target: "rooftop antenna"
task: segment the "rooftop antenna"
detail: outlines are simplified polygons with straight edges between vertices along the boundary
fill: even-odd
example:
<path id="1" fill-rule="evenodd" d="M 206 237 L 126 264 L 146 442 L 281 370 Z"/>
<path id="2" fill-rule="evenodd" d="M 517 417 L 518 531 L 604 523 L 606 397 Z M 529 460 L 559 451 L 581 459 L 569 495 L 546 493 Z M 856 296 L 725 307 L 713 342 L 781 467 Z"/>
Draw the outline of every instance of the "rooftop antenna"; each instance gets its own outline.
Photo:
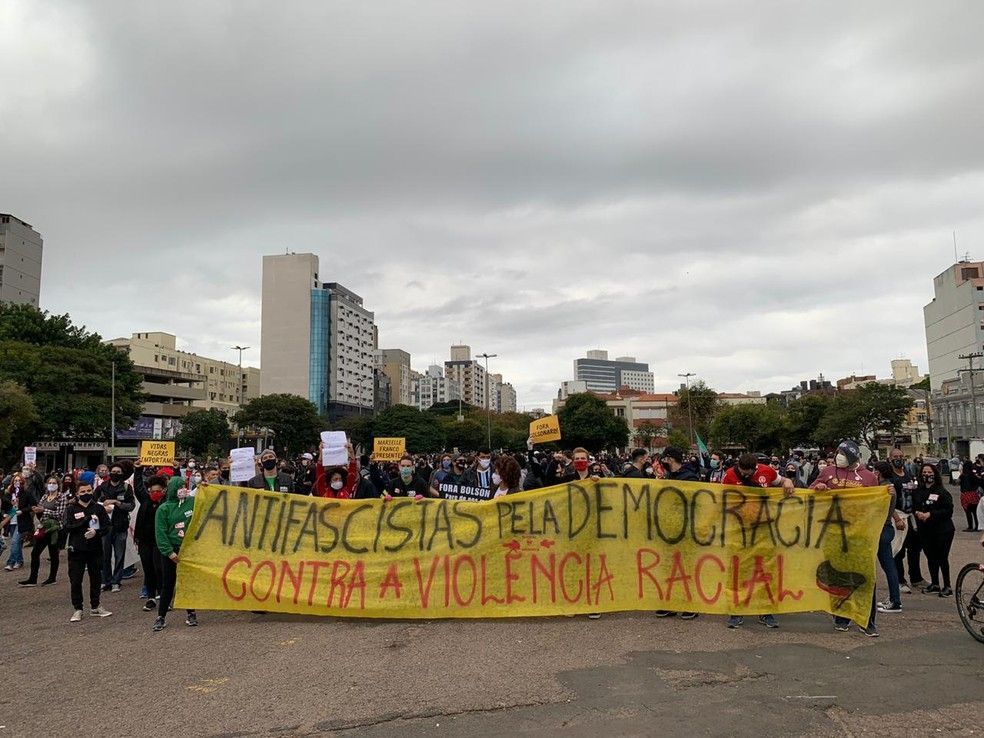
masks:
<path id="1" fill-rule="evenodd" d="M 955 231 L 956 230 L 952 231 L 953 242 L 954 254 L 954 258 L 955 262 L 959 262 L 956 239 Z"/>

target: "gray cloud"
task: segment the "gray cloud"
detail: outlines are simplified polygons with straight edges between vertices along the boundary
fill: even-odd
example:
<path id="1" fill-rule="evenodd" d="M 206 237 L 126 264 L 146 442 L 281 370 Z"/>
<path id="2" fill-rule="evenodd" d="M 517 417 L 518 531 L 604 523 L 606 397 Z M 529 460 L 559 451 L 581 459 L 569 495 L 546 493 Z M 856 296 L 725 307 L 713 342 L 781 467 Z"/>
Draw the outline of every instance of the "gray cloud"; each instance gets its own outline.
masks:
<path id="1" fill-rule="evenodd" d="M 976 2 L 877 2 L 861 4 L 575 2 L 470 4 L 237 3 L 233 5 L 13 2 L 0 7 L 0 208 L 34 223 L 47 239 L 43 302 L 110 337 L 148 329 L 170 330 L 198 353 L 231 356 L 234 343 L 259 344 L 259 257 L 284 250 L 319 252 L 324 276 L 356 289 L 376 313 L 383 344 L 407 348 L 422 368 L 460 340 L 500 355 L 495 368 L 517 383 L 521 405 L 545 404 L 584 350 L 601 346 L 648 361 L 669 390 L 678 371 L 693 370 L 721 389 L 774 389 L 822 372 L 833 378 L 861 370 L 886 374 L 890 358 L 907 355 L 926 367 L 921 306 L 931 298 L 931 278 L 952 261 L 951 230 L 958 229 L 962 249 L 983 257 L 984 131 L 984 64 L 977 35 L 984 13 Z"/>

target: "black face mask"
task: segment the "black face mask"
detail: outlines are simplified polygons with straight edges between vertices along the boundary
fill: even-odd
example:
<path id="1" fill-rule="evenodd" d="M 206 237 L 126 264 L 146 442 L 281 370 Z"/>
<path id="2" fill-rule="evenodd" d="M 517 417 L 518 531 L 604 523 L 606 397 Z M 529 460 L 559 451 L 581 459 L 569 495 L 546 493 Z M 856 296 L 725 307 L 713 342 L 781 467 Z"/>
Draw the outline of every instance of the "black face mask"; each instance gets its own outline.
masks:
<path id="1" fill-rule="evenodd" d="M 84 504 L 87 504 L 91 502 L 94 496 L 90 493 L 84 493 L 80 495 L 79 494 L 77 499 Z"/>
<path id="2" fill-rule="evenodd" d="M 115 483 L 119 483 L 123 477 L 122 473 L 116 472 L 112 472 L 109 476 L 111 482 Z"/>
<path id="3" fill-rule="evenodd" d="M 898 468 L 903 468 L 905 463 L 903 459 L 893 459 L 891 463 L 892 463 L 893 467 Z"/>
<path id="4" fill-rule="evenodd" d="M 922 477 L 924 484 L 928 487 L 933 486 L 935 480 L 935 476 L 929 475 L 931 476 L 924 476 Z"/>
<path id="5" fill-rule="evenodd" d="M 262 460 L 261 465 L 265 470 L 270 471 L 276 468 L 278 463 L 276 459 L 267 459 L 263 461 Z"/>

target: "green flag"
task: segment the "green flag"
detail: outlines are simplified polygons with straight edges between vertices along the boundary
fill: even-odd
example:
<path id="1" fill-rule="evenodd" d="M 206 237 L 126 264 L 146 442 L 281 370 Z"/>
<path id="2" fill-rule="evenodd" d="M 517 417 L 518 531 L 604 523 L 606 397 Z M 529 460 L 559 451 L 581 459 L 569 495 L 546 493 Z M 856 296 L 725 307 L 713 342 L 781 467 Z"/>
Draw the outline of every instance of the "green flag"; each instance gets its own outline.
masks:
<path id="1" fill-rule="evenodd" d="M 700 434 L 695 434 L 700 455 L 701 455 L 701 464 L 703 467 L 704 461 L 704 457 L 709 455 L 709 451 L 706 445 L 699 435 Z"/>

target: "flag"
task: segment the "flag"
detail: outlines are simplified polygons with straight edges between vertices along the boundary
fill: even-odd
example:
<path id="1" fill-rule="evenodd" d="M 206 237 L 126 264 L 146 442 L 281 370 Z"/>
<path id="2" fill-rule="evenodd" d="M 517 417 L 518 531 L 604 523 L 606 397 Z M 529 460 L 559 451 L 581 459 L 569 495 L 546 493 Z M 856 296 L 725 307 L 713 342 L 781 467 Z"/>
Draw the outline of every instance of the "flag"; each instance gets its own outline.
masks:
<path id="1" fill-rule="evenodd" d="M 699 435 L 695 433 L 699 452 L 700 462 L 702 467 L 704 466 L 706 457 L 709 457 L 709 451 L 706 445 Z"/>

